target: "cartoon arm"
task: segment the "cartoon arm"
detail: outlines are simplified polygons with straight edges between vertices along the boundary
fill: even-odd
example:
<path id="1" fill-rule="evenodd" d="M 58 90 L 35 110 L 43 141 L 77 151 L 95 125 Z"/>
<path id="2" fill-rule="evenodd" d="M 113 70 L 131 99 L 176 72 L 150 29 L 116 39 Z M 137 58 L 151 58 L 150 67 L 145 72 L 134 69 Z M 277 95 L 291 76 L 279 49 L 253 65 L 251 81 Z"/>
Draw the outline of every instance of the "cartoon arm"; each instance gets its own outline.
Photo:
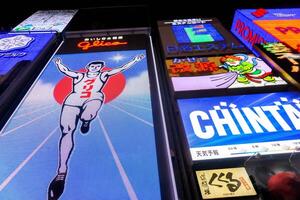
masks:
<path id="1" fill-rule="evenodd" d="M 141 54 L 139 55 L 136 56 L 136 57 L 126 64 L 118 68 L 108 71 L 107 70 L 107 75 L 110 76 L 111 76 L 126 70 L 133 66 L 136 63 L 142 60 L 145 56 L 146 55 Z"/>
<path id="2" fill-rule="evenodd" d="M 58 58 L 54 60 L 54 62 L 59 70 L 61 72 L 67 76 L 68 76 L 72 78 L 78 78 L 80 74 L 80 73 L 72 71 L 65 66 L 63 64 L 61 58 Z"/>

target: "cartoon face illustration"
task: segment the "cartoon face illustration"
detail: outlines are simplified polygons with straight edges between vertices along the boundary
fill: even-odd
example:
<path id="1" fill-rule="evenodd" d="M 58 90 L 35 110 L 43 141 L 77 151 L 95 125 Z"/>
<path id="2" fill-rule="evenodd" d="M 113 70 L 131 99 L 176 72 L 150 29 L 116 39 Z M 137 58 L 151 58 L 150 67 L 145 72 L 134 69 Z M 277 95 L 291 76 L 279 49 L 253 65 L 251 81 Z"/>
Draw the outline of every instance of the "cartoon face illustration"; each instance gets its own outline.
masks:
<path id="1" fill-rule="evenodd" d="M 233 57 L 226 58 L 226 60 L 224 60 L 226 64 L 233 66 L 236 66 L 240 64 L 240 61 L 241 59 L 237 57 L 231 56 Z"/>
<path id="2" fill-rule="evenodd" d="M 225 64 L 225 65 L 230 72 L 238 72 L 236 73 L 241 74 L 250 73 L 253 69 L 254 65 L 252 63 L 242 60 L 243 59 L 237 56 L 231 55 L 227 56 L 229 55 L 222 57 L 220 61 Z"/>
<path id="3" fill-rule="evenodd" d="M 224 64 L 219 67 L 221 67 L 226 68 L 229 72 L 233 72 L 237 73 L 237 82 L 241 83 L 248 84 L 252 82 L 260 83 L 262 80 L 268 82 L 274 82 L 276 81 L 271 72 L 266 72 L 263 70 L 259 68 L 258 61 L 262 61 L 260 59 L 255 57 L 251 58 L 247 57 L 249 56 L 245 54 L 235 54 L 233 55 L 227 55 L 220 58 L 220 62 Z"/>
<path id="4" fill-rule="evenodd" d="M 102 68 L 104 65 L 104 61 L 96 61 L 89 63 L 86 67 L 86 69 L 90 72 L 99 72 Z"/>

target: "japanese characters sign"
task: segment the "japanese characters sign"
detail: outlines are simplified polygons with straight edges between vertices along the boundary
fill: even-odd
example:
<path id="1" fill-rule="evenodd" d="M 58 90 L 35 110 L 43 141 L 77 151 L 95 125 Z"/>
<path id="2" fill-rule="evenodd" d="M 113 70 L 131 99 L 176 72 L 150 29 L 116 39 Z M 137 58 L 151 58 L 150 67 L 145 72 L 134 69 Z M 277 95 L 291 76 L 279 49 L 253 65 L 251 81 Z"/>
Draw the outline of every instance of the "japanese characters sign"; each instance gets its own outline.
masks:
<path id="1" fill-rule="evenodd" d="M 194 19 L 180 19 L 163 21 L 159 21 L 158 24 L 159 31 L 163 48 L 165 57 L 168 58 L 185 56 L 214 55 L 218 55 L 238 53 L 242 52 L 246 53 L 248 52 L 243 45 L 226 30 L 216 18 L 210 18 L 204 19 L 196 18 Z"/>
<path id="2" fill-rule="evenodd" d="M 206 170 L 196 171 L 197 178 L 201 193 L 203 199 L 208 199 L 223 198 L 232 197 L 251 196 L 257 194 L 249 178 L 245 168 L 242 167 L 238 168 L 232 168 L 220 169 Z"/>
<path id="3" fill-rule="evenodd" d="M 250 54 L 234 54 L 232 55 L 228 55 L 209 57 L 198 57 L 176 58 L 166 60 L 166 64 L 169 75 L 171 78 L 175 92 L 198 90 L 213 89 L 239 88 L 273 86 L 284 85 L 287 83 L 271 71 L 273 70 L 263 61 L 261 59 Z"/>

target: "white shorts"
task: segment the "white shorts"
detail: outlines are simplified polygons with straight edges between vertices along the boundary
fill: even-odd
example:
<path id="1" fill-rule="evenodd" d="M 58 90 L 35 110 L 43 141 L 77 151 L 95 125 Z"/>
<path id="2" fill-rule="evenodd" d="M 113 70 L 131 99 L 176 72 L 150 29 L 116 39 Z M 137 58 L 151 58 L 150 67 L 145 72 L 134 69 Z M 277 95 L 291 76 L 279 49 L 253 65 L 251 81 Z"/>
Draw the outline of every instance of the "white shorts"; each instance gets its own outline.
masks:
<path id="1" fill-rule="evenodd" d="M 67 98 L 65 99 L 64 104 L 65 105 L 80 107 L 81 107 L 88 102 L 94 100 L 98 100 L 102 102 L 104 101 L 104 94 L 99 92 L 92 94 L 91 97 L 87 98 L 81 98 L 80 95 L 82 94 L 74 93 L 69 94 Z"/>

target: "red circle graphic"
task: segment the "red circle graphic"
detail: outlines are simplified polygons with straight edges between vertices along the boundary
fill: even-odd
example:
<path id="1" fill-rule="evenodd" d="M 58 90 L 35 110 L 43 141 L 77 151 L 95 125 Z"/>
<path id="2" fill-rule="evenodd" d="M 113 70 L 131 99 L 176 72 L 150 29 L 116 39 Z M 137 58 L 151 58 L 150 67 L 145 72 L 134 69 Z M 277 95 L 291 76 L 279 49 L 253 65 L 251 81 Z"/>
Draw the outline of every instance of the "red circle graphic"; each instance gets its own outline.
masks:
<path id="1" fill-rule="evenodd" d="M 125 88 L 126 80 L 125 76 L 121 73 L 119 73 L 109 78 L 102 91 L 104 93 L 105 97 L 104 103 L 107 103 L 111 101 L 120 95 L 124 89 Z M 72 92 L 73 88 L 73 79 L 69 77 L 64 77 L 57 83 L 54 89 L 53 94 L 53 95 L 55 99 L 59 104 L 63 104 L 64 101 L 67 96 Z M 110 68 L 104 67 L 101 71 L 106 71 L 112 69 Z M 86 69 L 80 69 L 79 72 L 86 72 Z"/>

